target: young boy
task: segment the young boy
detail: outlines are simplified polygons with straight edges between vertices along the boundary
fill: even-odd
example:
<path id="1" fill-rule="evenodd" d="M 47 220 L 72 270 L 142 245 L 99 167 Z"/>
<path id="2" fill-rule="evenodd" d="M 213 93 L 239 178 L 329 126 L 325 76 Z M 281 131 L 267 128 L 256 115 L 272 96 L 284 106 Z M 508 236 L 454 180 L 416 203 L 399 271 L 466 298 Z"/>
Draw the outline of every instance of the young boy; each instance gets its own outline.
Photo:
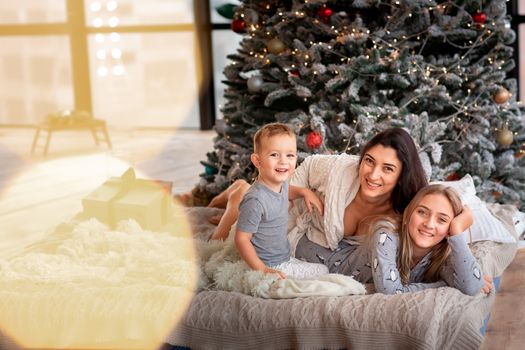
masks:
<path id="1" fill-rule="evenodd" d="M 288 180 L 294 172 L 297 160 L 297 151 L 295 135 L 289 127 L 280 123 L 270 123 L 258 130 L 254 137 L 254 152 L 251 156 L 251 161 L 258 170 L 258 178 L 245 194 L 239 206 L 239 214 L 235 236 L 235 243 L 241 256 L 252 269 L 262 271 L 266 273 L 276 273 L 282 278 L 290 277 L 301 278 L 329 273 L 325 265 L 304 262 L 291 257 L 291 248 L 287 236 L 288 212 Z M 291 197 L 296 197 L 296 191 L 291 191 Z"/>

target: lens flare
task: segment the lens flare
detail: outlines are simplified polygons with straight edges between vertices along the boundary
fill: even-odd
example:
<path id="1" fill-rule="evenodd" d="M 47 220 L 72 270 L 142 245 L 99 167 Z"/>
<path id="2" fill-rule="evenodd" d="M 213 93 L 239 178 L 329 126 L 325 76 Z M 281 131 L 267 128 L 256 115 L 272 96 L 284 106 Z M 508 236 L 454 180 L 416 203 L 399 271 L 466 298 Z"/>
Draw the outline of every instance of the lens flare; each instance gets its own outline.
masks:
<path id="1" fill-rule="evenodd" d="M 36 193 L 26 202 L 23 194 L 18 193 L 17 203 L 11 203 L 12 213 L 25 212 L 27 217 L 23 218 L 18 214 L 10 226 L 2 224 L 2 242 L 8 242 L 16 234 L 17 224 L 32 232 L 26 241 L 35 243 L 15 247 L 4 245 L 0 264 L 0 332 L 21 346 L 31 348 L 156 349 L 162 344 L 186 310 L 197 286 L 198 267 L 190 225 L 184 209 L 173 200 L 165 184 L 143 179 L 139 172 L 134 179 L 115 176 L 128 168 L 129 164 L 107 153 L 54 160 L 38 164 L 17 178 L 7 191 L 7 196 L 15 196 L 9 191 L 21 191 L 16 182 L 31 184 L 30 177 L 50 179 L 45 187 L 38 191 L 27 189 L 27 193 Z M 105 218 L 86 216 L 82 200 L 111 180 L 116 184 L 121 179 L 124 190 L 110 204 L 120 203 L 120 209 L 112 209 L 111 216 L 120 219 L 115 222 L 105 222 Z M 53 205 L 42 205 L 52 193 L 55 198 L 61 196 L 56 192 L 64 194 L 68 201 L 74 199 L 70 209 L 53 213 Z M 161 200 L 164 216 L 161 222 L 148 220 L 148 216 L 157 214 L 147 210 Z M 23 222 L 33 222 L 40 226 L 38 233 L 30 230 L 35 226 L 24 226 Z M 145 209 L 124 212 L 136 205 Z M 34 211 L 27 208 L 34 204 Z"/>

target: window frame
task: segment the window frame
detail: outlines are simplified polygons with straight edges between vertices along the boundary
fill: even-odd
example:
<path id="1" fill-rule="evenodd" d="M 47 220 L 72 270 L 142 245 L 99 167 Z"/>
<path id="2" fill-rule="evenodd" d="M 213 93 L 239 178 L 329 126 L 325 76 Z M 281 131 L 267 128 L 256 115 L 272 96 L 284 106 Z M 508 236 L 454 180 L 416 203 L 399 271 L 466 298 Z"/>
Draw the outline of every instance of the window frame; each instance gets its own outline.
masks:
<path id="1" fill-rule="evenodd" d="M 66 35 L 70 43 L 72 82 L 74 101 L 74 108 L 93 112 L 91 88 L 88 39 L 89 35 L 98 33 L 107 34 L 112 32 L 123 33 L 187 32 L 193 32 L 198 44 L 195 49 L 195 57 L 198 61 L 196 65 L 198 84 L 200 115 L 200 130 L 207 130 L 213 127 L 215 120 L 213 85 L 210 18 L 209 11 L 209 1 L 193 0 L 194 12 L 194 23 L 186 24 L 154 25 L 120 25 L 116 27 L 91 27 L 86 24 L 84 1 L 75 0 L 64 0 L 66 4 L 66 22 L 55 23 L 15 24 L 0 25 L 0 36 L 29 36 Z M 26 125 L 13 125 L 8 126 L 28 126 Z"/>

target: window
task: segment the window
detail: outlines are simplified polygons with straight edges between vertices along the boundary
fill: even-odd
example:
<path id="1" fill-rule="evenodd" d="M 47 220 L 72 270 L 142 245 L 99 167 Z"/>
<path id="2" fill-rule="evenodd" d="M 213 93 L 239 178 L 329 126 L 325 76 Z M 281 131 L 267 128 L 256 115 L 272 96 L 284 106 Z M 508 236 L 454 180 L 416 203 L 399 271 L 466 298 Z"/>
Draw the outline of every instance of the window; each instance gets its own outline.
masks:
<path id="1" fill-rule="evenodd" d="M 196 128 L 200 126 L 198 68 L 199 63 L 196 59 L 196 32 L 194 23 L 194 2 L 190 0 L 93 0 L 27 0 L 0 2 L 0 68 L 3 77 L 0 81 L 0 124 L 25 125 L 34 125 L 49 113 L 58 110 L 75 108 L 92 110 L 94 117 L 105 119 L 110 125 L 121 126 L 186 127 Z"/>
<path id="2" fill-rule="evenodd" d="M 213 29 L 212 34 L 213 67 L 214 83 L 215 107 L 215 114 L 217 119 L 222 119 L 223 117 L 220 111 L 225 102 L 224 93 L 225 86 L 221 81 L 226 79 L 223 73 L 224 68 L 230 63 L 226 56 L 235 53 L 239 47 L 242 36 L 232 31 L 230 27 L 231 20 L 221 16 L 217 11 L 218 7 L 225 4 L 239 4 L 239 1 L 220 0 L 210 1 L 210 15 Z"/>
<path id="3" fill-rule="evenodd" d="M 516 32 L 517 36 L 516 43 L 516 49 L 517 55 L 515 52 L 516 68 L 517 73 L 516 75 L 519 82 L 519 94 L 518 99 L 521 101 L 525 101 L 525 69 L 520 67 L 525 67 L 525 0 L 513 0 L 510 7 L 510 13 L 512 16 L 513 28 Z"/>

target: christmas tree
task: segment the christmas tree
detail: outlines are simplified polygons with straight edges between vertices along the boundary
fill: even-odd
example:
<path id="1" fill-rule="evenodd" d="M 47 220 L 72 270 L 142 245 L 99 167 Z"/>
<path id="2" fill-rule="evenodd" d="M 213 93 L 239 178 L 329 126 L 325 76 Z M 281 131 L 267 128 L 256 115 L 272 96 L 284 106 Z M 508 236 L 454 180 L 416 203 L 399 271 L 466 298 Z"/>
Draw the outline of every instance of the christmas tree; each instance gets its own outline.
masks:
<path id="1" fill-rule="evenodd" d="M 410 132 L 421 151 L 421 157 L 433 180 L 454 180 L 468 173 L 473 177 L 479 197 L 489 202 L 512 203 L 525 210 L 525 125 L 520 104 L 517 100 L 517 80 L 508 78 L 515 65 L 512 57 L 515 34 L 511 28 L 505 0 L 468 0 L 460 1 L 408 0 L 379 1 L 375 0 L 291 0 L 287 1 L 269 0 L 257 1 L 245 0 L 236 7 L 231 29 L 243 36 L 238 53 L 228 56 L 232 63 L 225 68 L 226 84 L 223 122 L 217 124 L 214 148 L 203 162 L 205 169 L 197 188 L 211 195 L 217 194 L 238 177 L 252 181 L 256 172 L 250 161 L 253 134 L 262 124 L 277 121 L 290 125 L 298 135 L 299 160 L 311 154 L 359 153 L 360 147 L 376 133 L 390 127 L 402 127 Z"/>

